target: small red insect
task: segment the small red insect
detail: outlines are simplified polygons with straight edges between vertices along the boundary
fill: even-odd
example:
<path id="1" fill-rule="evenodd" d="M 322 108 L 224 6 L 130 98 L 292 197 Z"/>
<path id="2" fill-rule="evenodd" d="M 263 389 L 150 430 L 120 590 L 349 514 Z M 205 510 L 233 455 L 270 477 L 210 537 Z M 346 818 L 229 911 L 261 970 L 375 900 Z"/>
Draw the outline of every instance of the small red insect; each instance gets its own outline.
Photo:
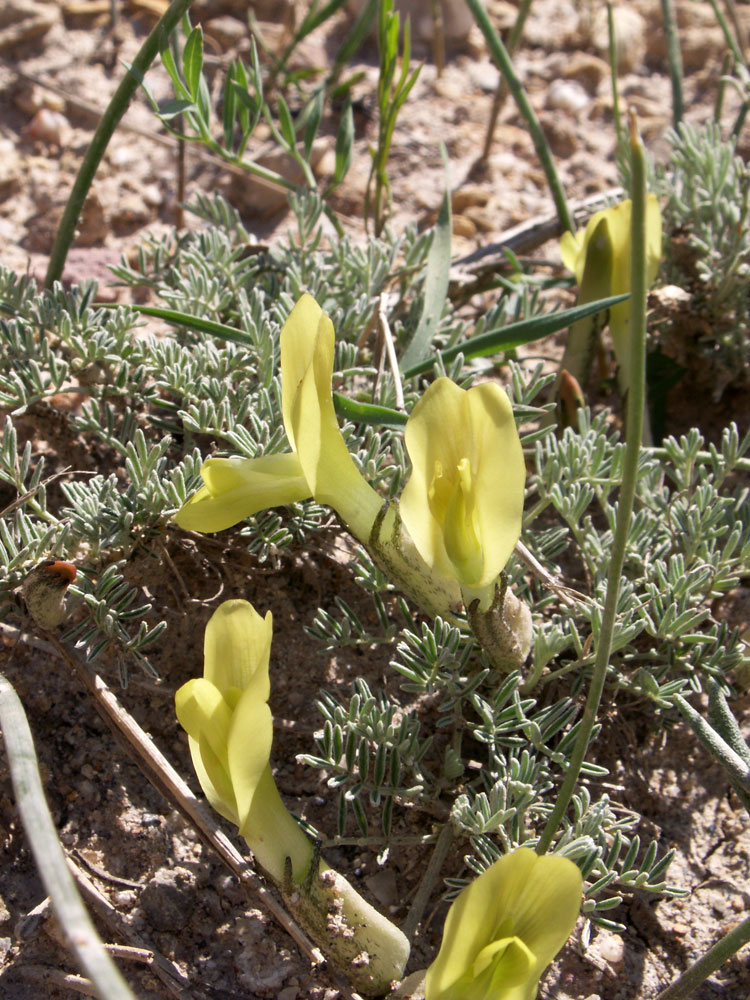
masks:
<path id="1" fill-rule="evenodd" d="M 22 585 L 22 593 L 29 612 L 35 620 L 42 628 L 51 629 L 61 624 L 66 616 L 65 598 L 68 586 L 76 579 L 77 571 L 74 564 L 60 560 L 47 560 L 29 573 Z"/>
<path id="2" fill-rule="evenodd" d="M 58 577 L 68 585 L 74 581 L 77 574 L 77 570 L 74 564 L 60 560 L 50 560 L 41 565 L 41 567 L 44 573 L 48 575 L 53 575 Z"/>

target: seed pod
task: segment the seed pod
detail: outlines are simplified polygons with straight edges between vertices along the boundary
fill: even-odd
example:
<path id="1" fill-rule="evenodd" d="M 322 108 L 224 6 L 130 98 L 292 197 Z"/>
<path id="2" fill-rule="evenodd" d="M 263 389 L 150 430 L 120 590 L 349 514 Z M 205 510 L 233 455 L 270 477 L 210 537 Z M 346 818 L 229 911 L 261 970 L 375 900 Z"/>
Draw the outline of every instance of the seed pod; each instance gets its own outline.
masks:
<path id="1" fill-rule="evenodd" d="M 22 594 L 28 610 L 38 625 L 45 629 L 53 629 L 62 623 L 66 616 L 65 599 L 68 587 L 76 578 L 76 567 L 71 563 L 59 560 L 48 560 L 38 566 L 28 574 L 22 585 Z"/>

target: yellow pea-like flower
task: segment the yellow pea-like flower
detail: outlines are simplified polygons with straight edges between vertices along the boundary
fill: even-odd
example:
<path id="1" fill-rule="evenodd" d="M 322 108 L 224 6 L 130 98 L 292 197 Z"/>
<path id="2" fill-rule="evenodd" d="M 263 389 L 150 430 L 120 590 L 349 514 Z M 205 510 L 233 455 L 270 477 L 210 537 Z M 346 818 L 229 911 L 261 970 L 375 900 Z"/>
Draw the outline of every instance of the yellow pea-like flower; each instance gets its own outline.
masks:
<path id="1" fill-rule="evenodd" d="M 339 427 L 334 407 L 331 384 L 334 356 L 335 335 L 332 323 L 312 296 L 304 294 L 294 307 L 281 331 L 282 409 L 285 429 L 293 451 L 250 459 L 208 459 L 200 469 L 204 485 L 181 509 L 174 519 L 180 527 L 201 531 L 220 531 L 268 507 L 288 504 L 310 497 L 333 508 L 356 537 L 365 543 L 383 501 L 361 475 L 349 453 Z"/>
<path id="2" fill-rule="evenodd" d="M 495 582 L 520 538 L 525 478 L 525 462 L 510 402 L 504 390 L 495 383 L 485 383 L 466 390 L 442 376 L 427 389 L 410 416 L 405 429 L 405 443 L 414 469 L 399 502 L 402 520 L 424 561 L 440 575 L 458 580 L 467 604 L 476 596 L 484 605 L 491 600 Z"/>
<path id="3" fill-rule="evenodd" d="M 548 855 L 538 856 L 528 848 L 520 848 L 496 862 L 460 893 L 448 911 L 439 954 L 426 973 L 425 1000 L 535 1000 L 540 977 L 572 932 L 580 908 L 582 893 L 582 877 L 576 865 L 568 859 Z"/>
<path id="4" fill-rule="evenodd" d="M 343 877 L 322 861 L 315 862 L 313 844 L 285 807 L 272 775 L 270 760 L 273 732 L 272 716 L 267 701 L 270 693 L 269 664 L 273 622 L 269 611 L 263 619 L 247 601 L 235 600 L 223 603 L 209 620 L 204 639 L 204 676 L 189 681 L 176 692 L 177 717 L 188 734 L 193 763 L 203 791 L 213 807 L 237 826 L 259 864 L 281 890 L 298 920 L 338 966 L 347 971 L 355 987 L 366 996 L 383 995 L 393 981 L 401 978 L 409 955 L 409 943 L 404 934 L 361 897 Z"/>

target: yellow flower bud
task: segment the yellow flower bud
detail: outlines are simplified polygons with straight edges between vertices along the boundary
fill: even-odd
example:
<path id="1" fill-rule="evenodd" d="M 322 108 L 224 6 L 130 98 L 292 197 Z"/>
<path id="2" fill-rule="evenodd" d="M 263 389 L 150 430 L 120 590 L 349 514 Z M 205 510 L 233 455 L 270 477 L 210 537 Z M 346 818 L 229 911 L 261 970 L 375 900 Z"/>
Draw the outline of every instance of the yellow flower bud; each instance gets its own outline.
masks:
<path id="1" fill-rule="evenodd" d="M 565 233 L 559 242 L 563 264 L 575 274 L 579 286 L 578 305 L 604 297 L 630 293 L 631 259 L 631 228 L 632 202 L 628 199 L 610 208 L 595 213 L 588 222 L 585 232 Z M 620 385 L 625 391 L 630 383 L 629 370 L 630 366 L 629 345 L 631 303 L 627 300 L 612 307 L 609 312 L 609 326 L 620 371 Z M 654 194 L 649 194 L 647 201 L 646 226 L 647 281 L 649 286 L 655 281 L 661 258 L 662 227 L 659 203 Z"/>

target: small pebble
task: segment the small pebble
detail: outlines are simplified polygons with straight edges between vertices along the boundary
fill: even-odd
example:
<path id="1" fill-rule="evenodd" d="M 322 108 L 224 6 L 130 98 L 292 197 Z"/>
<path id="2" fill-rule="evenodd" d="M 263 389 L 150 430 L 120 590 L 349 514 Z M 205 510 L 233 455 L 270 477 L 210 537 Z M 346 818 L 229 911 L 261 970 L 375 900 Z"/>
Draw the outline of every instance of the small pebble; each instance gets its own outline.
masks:
<path id="1" fill-rule="evenodd" d="M 549 87 L 546 100 L 546 106 L 551 109 L 562 110 L 574 115 L 586 108 L 591 102 L 591 98 L 582 85 L 575 81 L 567 80 L 555 80 Z"/>
<path id="2" fill-rule="evenodd" d="M 618 935 L 613 934 L 600 937 L 599 949 L 601 956 L 610 964 L 615 967 L 619 966 L 623 963 L 625 948 L 623 939 Z"/>
<path id="3" fill-rule="evenodd" d="M 34 115 L 25 130 L 25 136 L 30 140 L 43 142 L 49 146 L 62 146 L 66 140 L 69 133 L 70 127 L 68 120 L 62 113 L 42 107 Z"/>

